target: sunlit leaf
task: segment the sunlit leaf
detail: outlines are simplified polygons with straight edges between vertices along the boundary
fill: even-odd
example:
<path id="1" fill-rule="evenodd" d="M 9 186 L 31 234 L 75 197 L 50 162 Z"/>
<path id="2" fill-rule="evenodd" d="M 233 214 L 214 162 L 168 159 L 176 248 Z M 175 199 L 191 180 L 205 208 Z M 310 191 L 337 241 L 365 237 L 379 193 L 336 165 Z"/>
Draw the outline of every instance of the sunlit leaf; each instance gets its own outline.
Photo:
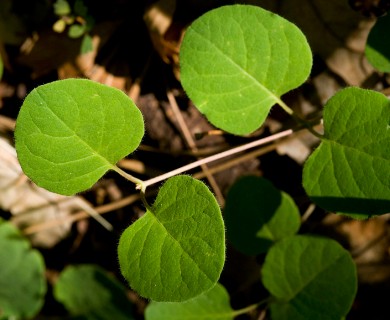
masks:
<path id="1" fill-rule="evenodd" d="M 321 207 L 330 211 L 369 215 L 382 214 L 390 212 L 390 102 L 388 98 L 377 92 L 352 87 L 340 91 L 328 101 L 324 108 L 324 138 L 319 146 L 306 162 L 303 174 L 303 185 L 310 198 Z"/>
<path id="2" fill-rule="evenodd" d="M 169 179 L 162 187 L 152 208 L 147 210 L 146 214 L 125 230 L 120 239 L 118 250 L 120 266 L 122 273 L 132 288 L 142 296 L 157 301 L 168 301 L 173 302 L 184 301 L 199 295 L 213 287 L 219 279 L 224 264 L 225 252 L 225 243 L 224 226 L 219 207 L 213 195 L 203 183 L 188 176 L 176 176 Z"/>
<path id="3" fill-rule="evenodd" d="M 144 126 L 142 116 L 139 110 L 131 100 L 121 91 L 89 80 L 79 79 L 68 79 L 53 82 L 36 88 L 26 97 L 17 119 L 15 135 L 18 157 L 23 170 L 36 184 L 50 191 L 66 195 L 71 195 L 89 188 L 121 159 L 136 149 L 141 141 L 144 131 Z"/>
<path id="4" fill-rule="evenodd" d="M 226 131 L 241 135 L 251 133 L 262 125 L 272 106 L 280 101 L 280 96 L 302 84 L 308 78 L 312 64 L 311 51 L 304 35 L 295 25 L 279 16 L 255 6 L 243 5 L 234 5 L 221 7 L 208 12 L 193 22 L 186 32 L 180 51 L 181 79 L 182 84 L 187 93 L 196 106 L 207 118 L 214 125 Z"/>

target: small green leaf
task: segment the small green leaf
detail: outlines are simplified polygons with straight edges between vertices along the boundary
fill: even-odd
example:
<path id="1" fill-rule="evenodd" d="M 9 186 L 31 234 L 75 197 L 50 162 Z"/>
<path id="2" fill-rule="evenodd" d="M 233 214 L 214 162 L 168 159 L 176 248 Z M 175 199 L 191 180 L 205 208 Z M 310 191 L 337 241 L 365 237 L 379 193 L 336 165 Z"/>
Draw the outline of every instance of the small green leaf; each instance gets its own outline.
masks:
<path id="1" fill-rule="evenodd" d="M 389 13 L 383 17 L 379 18 L 376 23 L 371 30 L 368 36 L 365 50 L 365 54 L 368 60 L 374 67 L 380 71 L 385 72 L 390 72 L 390 45 L 389 47 L 390 37 L 389 33 L 390 27 L 390 13 Z"/>
<path id="2" fill-rule="evenodd" d="M 216 126 L 233 134 L 244 135 L 252 132 L 262 125 L 272 106 L 280 101 L 280 96 L 302 84 L 308 78 L 312 64 L 312 57 L 310 48 L 304 35 L 295 25 L 277 15 L 257 7 L 248 5 L 233 5 L 218 8 L 208 12 L 193 22 L 186 32 L 180 51 L 181 79 L 182 84 L 187 93 L 199 110 L 206 115 L 207 119 Z"/>
<path id="3" fill-rule="evenodd" d="M 230 307 L 229 300 L 229 296 L 225 288 L 218 283 L 215 287 L 203 294 L 193 299 L 183 302 L 156 302 L 152 301 L 147 307 L 145 313 L 145 319 L 148 320 L 208 320 L 212 319 L 225 320 L 233 320 L 234 316 L 234 310 Z"/>
<path id="4" fill-rule="evenodd" d="M 27 96 L 18 115 L 15 134 L 18 157 L 23 170 L 36 184 L 53 192 L 68 195 L 83 191 L 89 188 L 121 159 L 136 149 L 141 141 L 144 131 L 144 126 L 142 116 L 139 110 L 129 98 L 121 91 L 89 80 L 81 79 L 68 79 L 53 82 L 36 88 Z"/>
<path id="5" fill-rule="evenodd" d="M 78 266 L 69 266 L 61 273 L 59 278 L 54 287 L 54 295 L 57 300 L 64 304 L 67 310 L 74 316 L 83 316 L 83 319 L 94 320 L 113 320 L 129 320 L 134 319 L 132 315 L 133 311 L 132 305 L 127 298 L 125 287 L 99 267 L 95 265 L 80 265 Z"/>
<path id="6" fill-rule="evenodd" d="M 36 250 L 31 249 L 29 242 L 21 236 L 18 230 L 10 223 L 3 222 L 0 218 L 0 259 L 1 263 L 0 274 L 0 318 L 30 318 L 37 314 L 43 305 L 46 290 L 45 269 L 44 261 L 40 253 Z"/>
<path id="7" fill-rule="evenodd" d="M 86 30 L 86 25 L 74 24 L 70 26 L 68 32 L 68 36 L 71 38 L 78 38 L 85 34 Z"/>
<path id="8" fill-rule="evenodd" d="M 219 207 L 214 197 L 210 191 L 203 183 L 188 176 L 177 176 L 169 179 L 163 185 L 151 210 L 147 210 L 146 214 L 125 230 L 120 239 L 118 250 L 119 260 L 122 273 L 133 289 L 142 296 L 157 301 L 166 301 L 175 302 L 184 301 L 199 295 L 213 287 L 218 280 L 224 264 L 225 252 L 225 243 L 224 226 Z"/>
<path id="9" fill-rule="evenodd" d="M 263 284 L 276 300 L 270 305 L 272 320 L 310 320 L 314 319 L 329 320 L 338 320 L 347 314 L 353 302 L 357 288 L 357 281 L 356 268 L 350 254 L 335 241 L 327 238 L 318 238 L 311 236 L 293 236 L 276 243 L 268 252 L 262 271 Z"/>
<path id="10" fill-rule="evenodd" d="M 93 45 L 92 38 L 89 34 L 85 34 L 83 37 L 81 45 L 81 49 L 80 50 L 81 54 L 84 54 L 92 51 L 93 49 Z"/>
<path id="11" fill-rule="evenodd" d="M 65 0 L 57 0 L 53 5 L 55 15 L 62 16 L 68 15 L 71 13 L 71 9 L 68 2 Z"/>
<path id="12" fill-rule="evenodd" d="M 352 87 L 340 91 L 328 101 L 324 108 L 324 127 L 325 131 L 324 138 L 320 145 L 305 163 L 303 175 L 303 184 L 307 193 L 313 201 L 326 210 L 356 214 L 375 215 L 390 212 L 390 102 L 387 97 L 377 92 Z"/>
<path id="13" fill-rule="evenodd" d="M 227 237 L 237 249 L 246 254 L 250 255 L 254 255 L 266 252 L 273 243 L 285 237 L 293 235 L 297 232 L 300 226 L 300 216 L 299 211 L 294 202 L 289 195 L 277 189 L 267 179 L 256 177 L 243 177 L 233 185 L 229 191 L 226 201 L 225 212 L 225 219 L 227 230 Z"/>
<path id="14" fill-rule="evenodd" d="M 62 33 L 65 29 L 66 28 L 66 24 L 65 20 L 61 19 L 57 20 L 53 25 L 52 28 L 54 31 L 58 33 Z"/>

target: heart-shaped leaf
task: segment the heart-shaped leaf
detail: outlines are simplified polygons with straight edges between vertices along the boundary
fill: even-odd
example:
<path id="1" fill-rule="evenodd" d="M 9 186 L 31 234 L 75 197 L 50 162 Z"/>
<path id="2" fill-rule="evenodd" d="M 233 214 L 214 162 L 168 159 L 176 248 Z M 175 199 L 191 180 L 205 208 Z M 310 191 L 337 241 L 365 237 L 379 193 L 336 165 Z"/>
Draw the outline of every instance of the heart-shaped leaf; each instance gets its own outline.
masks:
<path id="1" fill-rule="evenodd" d="M 50 191 L 66 195 L 71 195 L 88 189 L 108 170 L 118 161 L 138 147 L 144 133 L 144 127 L 142 115 L 139 110 L 125 94 L 117 89 L 88 80 L 80 79 L 67 79 L 53 82 L 36 88 L 27 96 L 18 115 L 15 134 L 17 154 L 22 168 L 26 175 L 38 185 Z"/>
<path id="2" fill-rule="evenodd" d="M 54 295 L 58 301 L 62 302 L 71 315 L 76 316 L 80 316 L 84 319 L 92 320 L 96 319 L 103 320 L 128 320 L 135 319 L 132 317 L 133 309 L 131 302 L 127 298 L 125 289 L 121 283 L 109 275 L 102 269 L 95 265 L 80 265 L 78 266 L 69 266 L 61 273 L 59 278 L 54 287 Z"/>
<path id="3" fill-rule="evenodd" d="M 10 223 L 3 222 L 0 218 L 0 259 L 1 263 L 0 274 L 0 319 L 23 318 L 31 318 L 40 310 L 43 305 L 46 291 L 45 268 L 44 261 L 40 253 L 36 250 L 31 249 L 29 242 L 21 236 L 18 230 Z"/>
<path id="4" fill-rule="evenodd" d="M 193 299 L 183 302 L 151 302 L 146 309 L 145 314 L 145 320 L 191 320 L 195 319 L 200 320 L 208 320 L 212 319 L 225 320 L 232 320 L 235 314 L 229 303 L 229 296 L 225 288 L 218 283 L 215 287 L 203 294 Z"/>
<path id="5" fill-rule="evenodd" d="M 193 22 L 186 32 L 180 49 L 181 83 L 189 96 L 199 110 L 216 126 L 233 134 L 244 135 L 252 132 L 261 126 L 273 105 L 280 102 L 280 96 L 302 84 L 308 78 L 312 64 L 312 57 L 310 48 L 305 37 L 299 29 L 293 24 L 279 16 L 258 7 L 246 5 L 234 5 L 221 7 L 208 12 Z"/>
<path id="6" fill-rule="evenodd" d="M 357 281 L 356 268 L 350 254 L 335 241 L 330 239 L 310 236 L 295 236 L 283 239 L 275 244 L 268 252 L 262 270 L 262 276 L 263 284 L 275 299 L 270 305 L 272 320 L 310 320 L 314 319 L 329 320 L 335 320 L 340 319 L 348 313 L 354 299 L 357 288 Z"/>
<path id="7" fill-rule="evenodd" d="M 246 254 L 250 255 L 254 255 L 266 252 L 273 243 L 285 237 L 293 235 L 297 232 L 300 226 L 300 215 L 297 207 L 289 195 L 277 189 L 267 179 L 256 177 L 243 177 L 234 184 L 229 191 L 226 201 L 224 218 L 225 217 L 227 232 L 227 237 L 237 249 Z"/>
<path id="8" fill-rule="evenodd" d="M 188 176 L 177 176 L 171 178 L 163 185 L 151 210 L 147 210 L 146 214 L 125 230 L 120 239 L 118 250 L 119 260 L 122 273 L 132 288 L 142 296 L 157 301 L 184 301 L 199 295 L 213 287 L 218 280 L 224 264 L 225 252 L 224 226 L 219 207 L 214 197 L 210 191 L 203 183 Z"/>
<path id="9" fill-rule="evenodd" d="M 388 98 L 377 92 L 352 87 L 340 91 L 330 99 L 324 108 L 324 125 L 325 131 L 324 138 L 320 145 L 305 163 L 303 175 L 303 185 L 310 198 L 321 207 L 330 211 L 338 211 L 347 213 L 375 215 L 390 212 L 390 102 Z"/>

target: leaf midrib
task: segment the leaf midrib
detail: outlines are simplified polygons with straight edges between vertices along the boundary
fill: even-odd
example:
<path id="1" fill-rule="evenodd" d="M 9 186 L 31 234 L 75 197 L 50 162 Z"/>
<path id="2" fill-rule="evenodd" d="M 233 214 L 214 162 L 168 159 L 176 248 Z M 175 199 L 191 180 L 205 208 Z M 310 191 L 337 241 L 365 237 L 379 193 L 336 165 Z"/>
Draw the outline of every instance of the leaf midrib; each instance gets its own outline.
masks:
<path id="1" fill-rule="evenodd" d="M 253 81 L 258 88 L 263 91 L 275 100 L 275 103 L 279 103 L 280 99 L 279 97 L 278 97 L 271 91 L 254 77 L 244 69 L 229 56 L 227 55 L 218 47 L 211 41 L 201 33 L 194 29 L 191 30 L 196 33 L 205 40 L 213 47 L 215 48 L 217 52 L 221 55 L 234 66 L 237 68 L 248 78 Z"/>
<path id="2" fill-rule="evenodd" d="M 156 215 L 151 209 L 154 209 L 152 208 L 147 210 L 153 218 L 153 219 L 157 224 L 161 226 L 167 235 L 171 238 L 174 243 L 177 243 L 183 253 L 192 261 L 199 271 L 204 275 L 213 283 L 215 282 L 210 278 L 210 276 L 203 271 L 199 266 L 198 264 L 192 257 L 181 245 L 180 241 L 179 241 L 168 231 L 163 223 L 158 219 Z"/>
<path id="3" fill-rule="evenodd" d="M 343 144 L 341 142 L 327 138 L 322 138 L 323 142 L 328 142 L 328 143 L 340 146 L 340 147 L 350 149 L 358 152 L 373 158 L 376 159 L 388 161 L 390 161 L 390 160 L 382 156 L 377 155 L 373 155 L 355 147 L 349 145 Z"/>
<path id="4" fill-rule="evenodd" d="M 106 158 L 101 155 L 94 149 L 85 141 L 78 135 L 76 131 L 72 130 L 65 121 L 54 112 L 47 104 L 47 103 L 37 88 L 36 92 L 44 104 L 45 108 L 46 109 L 51 113 L 76 137 L 77 137 L 79 142 L 81 142 L 83 146 L 90 150 L 92 155 L 97 157 L 105 162 L 108 166 L 112 168 L 113 166 Z M 77 107 L 78 109 L 78 106 L 76 102 Z"/>
<path id="5" fill-rule="evenodd" d="M 341 252 L 337 258 L 333 260 L 318 272 L 312 275 L 312 276 L 306 279 L 308 280 L 296 290 L 292 293 L 291 298 L 290 296 L 287 300 L 287 302 L 290 302 L 297 297 L 298 294 L 300 293 L 308 286 L 312 283 L 314 279 L 324 272 L 340 260 L 343 259 L 344 256 Z"/>

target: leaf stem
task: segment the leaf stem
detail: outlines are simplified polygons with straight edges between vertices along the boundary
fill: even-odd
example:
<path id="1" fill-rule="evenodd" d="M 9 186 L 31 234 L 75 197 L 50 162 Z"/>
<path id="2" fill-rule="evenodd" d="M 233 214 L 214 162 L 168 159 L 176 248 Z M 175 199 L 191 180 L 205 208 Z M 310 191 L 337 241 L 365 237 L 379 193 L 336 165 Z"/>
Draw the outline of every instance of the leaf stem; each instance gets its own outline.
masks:
<path id="1" fill-rule="evenodd" d="M 294 115 L 294 111 L 285 103 L 281 99 L 277 99 L 276 101 L 279 106 L 282 107 L 283 110 L 287 113 L 292 116 Z"/>
<path id="2" fill-rule="evenodd" d="M 169 178 L 173 176 L 195 168 L 200 166 L 203 164 L 209 163 L 226 157 L 252 148 L 272 142 L 279 139 L 290 135 L 294 132 L 291 128 L 268 137 L 257 140 L 243 145 L 220 153 L 207 157 L 184 166 L 174 170 L 162 175 L 156 177 L 142 182 L 144 187 L 145 188 L 149 186 Z"/>
<path id="3" fill-rule="evenodd" d="M 126 179 L 136 184 L 136 189 L 141 191 L 141 193 L 145 193 L 146 187 L 145 183 L 144 181 L 133 176 L 127 173 L 115 165 L 113 167 L 112 165 L 112 170 L 116 171 L 119 174 Z"/>
<path id="4" fill-rule="evenodd" d="M 269 302 L 272 299 L 269 297 L 255 304 L 250 305 L 244 308 L 238 310 L 234 310 L 233 315 L 235 317 L 239 315 L 245 314 L 251 311 L 256 309 L 260 306 Z"/>
<path id="5" fill-rule="evenodd" d="M 277 102 L 282 109 L 292 117 L 297 123 L 301 125 L 305 128 L 309 130 L 312 134 L 320 139 L 323 139 L 323 135 L 322 135 L 315 130 L 313 129 L 313 125 L 309 122 L 303 119 L 296 115 L 292 109 L 285 103 L 280 99 L 277 99 Z"/>
<path id="6" fill-rule="evenodd" d="M 118 173 L 126 179 L 136 184 L 136 189 L 139 190 L 140 190 L 140 198 L 144 205 L 147 210 L 152 211 L 151 207 L 146 200 L 145 194 L 146 188 L 147 187 L 144 181 L 133 176 L 127 173 L 118 167 L 114 165 L 112 169 Z"/>

